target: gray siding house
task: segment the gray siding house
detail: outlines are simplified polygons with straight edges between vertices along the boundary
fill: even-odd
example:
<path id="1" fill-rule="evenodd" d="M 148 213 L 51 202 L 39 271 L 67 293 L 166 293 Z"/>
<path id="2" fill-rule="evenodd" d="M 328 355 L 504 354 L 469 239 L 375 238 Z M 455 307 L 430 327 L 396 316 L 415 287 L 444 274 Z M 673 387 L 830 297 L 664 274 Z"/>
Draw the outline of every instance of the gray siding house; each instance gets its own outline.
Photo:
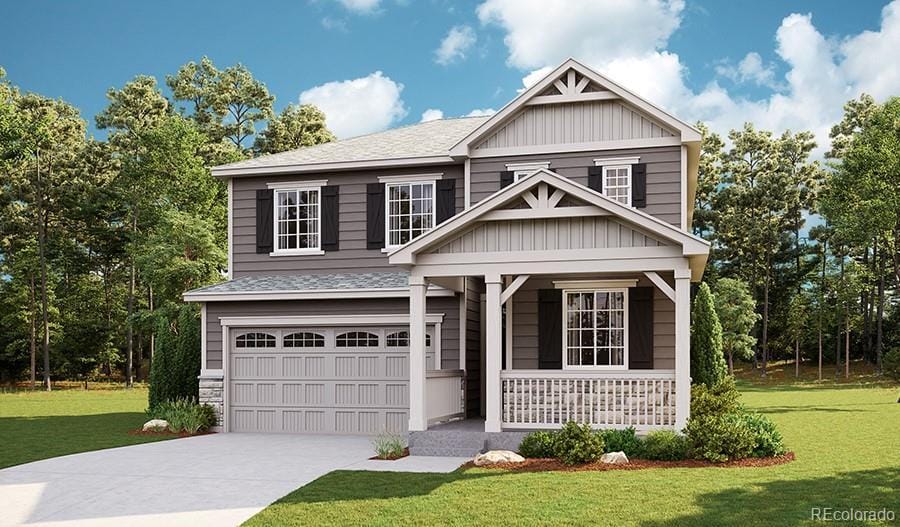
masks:
<path id="1" fill-rule="evenodd" d="M 690 282 L 700 280 L 709 251 L 708 244 L 690 233 L 701 135 L 697 130 L 570 58 L 492 116 L 438 120 L 212 168 L 213 175 L 227 180 L 229 201 L 229 281 L 185 293 L 184 300 L 201 303 L 203 320 L 201 400 L 218 408 L 221 431 L 363 434 L 421 432 L 461 418 L 487 433 L 559 427 L 570 419 L 600 428 L 633 426 L 639 430 L 684 427 L 689 411 Z"/>

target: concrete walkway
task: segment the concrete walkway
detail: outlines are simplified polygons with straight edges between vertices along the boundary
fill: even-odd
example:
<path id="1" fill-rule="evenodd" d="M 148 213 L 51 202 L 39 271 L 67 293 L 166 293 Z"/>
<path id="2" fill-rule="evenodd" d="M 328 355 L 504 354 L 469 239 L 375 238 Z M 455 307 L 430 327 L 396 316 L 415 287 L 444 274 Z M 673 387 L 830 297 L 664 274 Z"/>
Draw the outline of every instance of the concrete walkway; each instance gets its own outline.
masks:
<path id="1" fill-rule="evenodd" d="M 0 525 L 57 526 L 121 526 L 164 525 L 169 526 L 238 525 L 274 501 L 295 489 L 335 469 L 449 472 L 456 469 L 466 459 L 413 457 L 393 462 L 368 460 L 373 454 L 370 439 L 363 437 L 259 434 L 214 434 L 65 456 L 0 470 Z"/>

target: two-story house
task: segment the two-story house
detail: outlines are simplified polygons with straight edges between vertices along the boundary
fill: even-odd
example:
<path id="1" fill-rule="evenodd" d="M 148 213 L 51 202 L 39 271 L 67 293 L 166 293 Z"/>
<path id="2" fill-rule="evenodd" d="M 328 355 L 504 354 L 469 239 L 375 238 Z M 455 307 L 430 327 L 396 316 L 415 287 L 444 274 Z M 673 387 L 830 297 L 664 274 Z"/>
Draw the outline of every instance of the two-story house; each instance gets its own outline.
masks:
<path id="1" fill-rule="evenodd" d="M 559 427 L 569 419 L 599 427 L 676 428 L 684 426 L 689 410 L 690 282 L 700 280 L 708 254 L 709 244 L 690 233 L 701 137 L 699 131 L 576 61 L 569 59 L 492 116 L 438 120 L 212 168 L 213 176 L 227 180 L 229 281 L 185 293 L 184 300 L 202 303 L 203 329 L 201 399 L 221 410 L 221 430 L 355 434 L 422 431 L 453 418 L 467 417 L 488 432 Z"/>

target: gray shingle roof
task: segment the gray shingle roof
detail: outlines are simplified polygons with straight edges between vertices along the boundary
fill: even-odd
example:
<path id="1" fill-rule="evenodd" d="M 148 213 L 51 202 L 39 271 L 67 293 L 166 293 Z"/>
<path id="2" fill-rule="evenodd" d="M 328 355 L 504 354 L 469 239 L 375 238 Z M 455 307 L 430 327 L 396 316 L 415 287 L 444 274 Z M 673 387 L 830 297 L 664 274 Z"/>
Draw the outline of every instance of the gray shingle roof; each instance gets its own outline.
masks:
<path id="1" fill-rule="evenodd" d="M 447 156 L 451 147 L 488 119 L 488 117 L 462 117 L 458 118 L 436 120 L 397 128 L 380 132 L 274 154 L 266 155 L 238 162 L 214 167 L 212 171 L 275 167 L 311 164 L 382 160 L 438 156 Z"/>
<path id="2" fill-rule="evenodd" d="M 383 289 L 407 288 L 409 274 L 405 272 L 375 272 L 373 273 L 346 273 L 324 274 L 257 276 L 247 276 L 189 291 L 186 295 L 205 294 L 230 294 L 278 292 L 291 292 L 317 290 Z"/>

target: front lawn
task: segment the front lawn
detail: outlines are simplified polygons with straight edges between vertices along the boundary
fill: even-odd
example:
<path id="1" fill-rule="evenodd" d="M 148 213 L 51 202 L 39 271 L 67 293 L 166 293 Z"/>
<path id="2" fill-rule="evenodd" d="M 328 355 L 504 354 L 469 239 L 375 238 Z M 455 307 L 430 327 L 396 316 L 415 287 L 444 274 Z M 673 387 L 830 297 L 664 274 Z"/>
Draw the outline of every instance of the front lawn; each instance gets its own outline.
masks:
<path id="1" fill-rule="evenodd" d="M 797 461 L 785 465 L 761 468 L 655 469 L 632 471 L 548 473 L 515 473 L 482 469 L 461 470 L 451 474 L 418 474 L 339 471 L 330 473 L 280 500 L 246 522 L 249 526 L 302 525 L 638 525 L 650 527 L 673 525 L 717 525 L 763 526 L 821 524 L 810 519 L 812 507 L 843 509 L 891 509 L 900 516 L 900 407 L 897 388 L 874 384 L 816 386 L 810 384 L 763 387 L 742 383 L 743 402 L 768 416 L 778 424 L 789 449 L 796 453 Z"/>
<path id="2" fill-rule="evenodd" d="M 147 388 L 135 388 L 130 390 L 121 389 L 83 390 L 79 389 L 59 390 L 49 392 L 25 390 L 11 393 L 0 393 L 0 468 L 63 455 L 166 439 L 166 436 L 138 436 L 127 433 L 138 428 L 146 421 Z"/>

